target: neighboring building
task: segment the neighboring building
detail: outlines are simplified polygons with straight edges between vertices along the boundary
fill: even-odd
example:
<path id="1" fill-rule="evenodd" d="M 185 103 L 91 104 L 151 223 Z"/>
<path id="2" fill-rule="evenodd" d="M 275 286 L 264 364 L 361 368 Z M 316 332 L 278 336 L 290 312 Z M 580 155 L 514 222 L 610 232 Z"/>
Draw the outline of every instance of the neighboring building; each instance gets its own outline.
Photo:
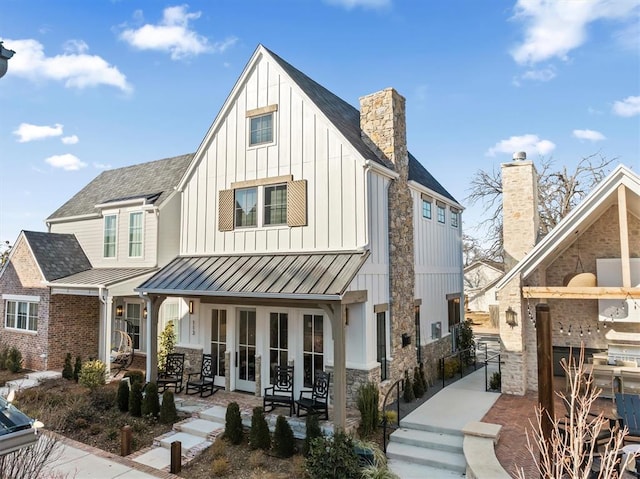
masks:
<path id="1" fill-rule="evenodd" d="M 624 166 L 618 166 L 587 195 L 548 235 L 538 241 L 537 199 L 537 175 L 534 165 L 521 153 L 514 161 L 502 165 L 504 230 L 504 250 L 508 271 L 497 285 L 500 315 L 499 327 L 503 347 L 502 392 L 521 395 L 530 390 L 537 390 L 537 368 L 535 318 L 537 302 L 545 302 L 549 305 L 553 332 L 553 344 L 556 360 L 570 347 L 579 348 L 583 343 L 588 355 L 601 351 L 611 363 L 618 359 L 634 360 L 640 365 L 640 176 Z M 505 313 L 509 308 L 516 313 L 515 322 L 507 324 Z"/>
<path id="2" fill-rule="evenodd" d="M 0 332 L 1 343 L 19 346 L 25 360 L 25 367 L 36 370 L 61 368 L 67 352 L 83 358 L 98 357 L 108 363 L 113 330 L 124 330 L 132 336 L 136 352 L 144 354 L 148 346 L 145 324 L 145 302 L 133 289 L 179 252 L 180 197 L 174 190 L 194 155 L 184 155 L 172 158 L 102 172 L 47 219 L 48 233 L 23 232 L 15 243 L 6 266 L 0 275 L 1 313 L 4 319 Z M 163 320 L 177 319 L 186 312 L 187 304 L 174 298 L 163 306 Z"/>
<path id="3" fill-rule="evenodd" d="M 465 306 L 467 311 L 476 312 L 489 312 L 490 307 L 498 304 L 496 293 L 496 285 L 504 274 L 504 264 L 492 261 L 483 260 L 474 262 L 464 268 L 464 278 Z"/>
<path id="4" fill-rule="evenodd" d="M 137 289 L 148 297 L 148 328 L 154 338 L 158 328 L 154 319 L 163 301 L 182 296 L 189 300 L 189 320 L 180 322 L 180 346 L 196 358 L 203 352 L 214 355 L 219 384 L 230 390 L 244 390 L 260 395 L 269 383 L 273 365 L 289 363 L 295 366 L 295 390 L 311 386 L 316 369 L 330 370 L 335 423 L 344 424 L 345 407 L 354 405 L 358 385 L 370 379 L 384 390 L 422 359 L 433 377 L 438 358 L 453 350 L 452 334 L 462 315 L 463 278 L 460 205 L 407 150 L 404 98 L 391 88 L 360 99 L 360 112 L 262 46 L 255 51 L 202 142 L 177 190 L 182 197 L 180 255 Z M 148 362 L 148 373 L 153 374 L 156 364 Z"/>

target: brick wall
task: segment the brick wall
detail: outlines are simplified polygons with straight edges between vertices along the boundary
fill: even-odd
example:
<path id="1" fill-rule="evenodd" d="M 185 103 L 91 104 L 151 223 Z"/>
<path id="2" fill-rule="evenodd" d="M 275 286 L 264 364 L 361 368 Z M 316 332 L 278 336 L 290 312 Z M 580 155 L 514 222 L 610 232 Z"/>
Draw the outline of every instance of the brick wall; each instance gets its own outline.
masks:
<path id="1" fill-rule="evenodd" d="M 63 368 L 65 355 L 70 352 L 74 361 L 76 356 L 80 356 L 83 361 L 98 357 L 100 300 L 96 297 L 67 295 L 52 295 L 51 300 L 49 328 L 49 346 L 48 369 L 59 369 Z"/>
<path id="2" fill-rule="evenodd" d="M 43 286 L 43 278 L 25 240 L 21 237 L 14 246 L 11 260 L 0 279 L 0 295 L 4 294 L 38 296 L 40 300 L 38 308 L 38 320 L 37 333 L 17 331 L 5 328 L 5 308 L 6 304 L 4 300 L 0 301 L 0 344 L 11 347 L 15 346 L 21 351 L 23 358 L 23 368 L 35 370 L 41 370 L 46 368 L 46 355 L 47 347 L 48 325 L 47 319 L 49 315 L 49 289 Z"/>

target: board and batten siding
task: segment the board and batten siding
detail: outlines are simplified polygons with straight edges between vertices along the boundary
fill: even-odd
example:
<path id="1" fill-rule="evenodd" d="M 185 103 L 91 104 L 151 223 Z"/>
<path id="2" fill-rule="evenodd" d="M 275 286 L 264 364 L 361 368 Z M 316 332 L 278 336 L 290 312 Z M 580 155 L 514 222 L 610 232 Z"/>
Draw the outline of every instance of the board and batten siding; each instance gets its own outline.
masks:
<path id="1" fill-rule="evenodd" d="M 183 189 L 181 236 L 181 255 L 258 252 L 354 249 L 366 245 L 365 190 L 365 173 L 363 160 L 341 136 L 335 128 L 274 63 L 262 56 L 221 115 L 196 168 Z M 291 174 L 293 181 L 307 180 L 307 225 L 298 227 L 280 226 L 237 228 L 231 231 L 218 231 L 218 191 L 230 189 L 234 182 L 274 177 Z M 274 142 L 267 145 L 248 147 L 249 121 L 246 116 L 247 111 L 276 104 L 278 109 L 274 114 Z"/>
<path id="2" fill-rule="evenodd" d="M 128 252 L 129 214 L 140 209 L 123 209 L 104 212 L 105 215 L 117 214 L 116 256 L 113 258 L 104 258 L 104 218 L 102 217 L 84 220 L 52 223 L 50 227 L 50 233 L 60 233 L 75 234 L 79 242 L 93 267 L 155 267 L 157 262 L 158 221 L 154 211 L 143 211 L 143 246 L 142 257 L 129 258 Z"/>
<path id="3" fill-rule="evenodd" d="M 432 341 L 431 334 L 431 325 L 439 321 L 442 323 L 442 336 L 448 334 L 448 313 L 447 294 L 463 293 L 463 264 L 461 244 L 462 240 L 462 219 L 459 215 L 457 228 L 451 225 L 451 203 L 446 203 L 445 220 L 444 224 L 438 222 L 435 197 L 432 204 L 432 219 L 425 219 L 422 215 L 422 197 L 419 191 L 411 190 L 414 203 L 415 277 L 415 297 L 422 300 L 421 311 L 421 344 L 426 344 Z"/>

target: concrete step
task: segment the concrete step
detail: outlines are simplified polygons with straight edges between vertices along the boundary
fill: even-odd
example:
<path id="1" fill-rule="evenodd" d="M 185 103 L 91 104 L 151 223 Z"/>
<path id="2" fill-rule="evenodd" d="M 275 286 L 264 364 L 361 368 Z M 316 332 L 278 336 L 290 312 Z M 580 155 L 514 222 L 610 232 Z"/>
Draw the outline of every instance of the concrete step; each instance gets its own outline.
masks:
<path id="1" fill-rule="evenodd" d="M 26 374 L 26 378 L 34 380 L 41 382 L 46 380 L 55 379 L 62 379 L 62 373 L 58 371 L 39 371 L 35 372 Z"/>
<path id="2" fill-rule="evenodd" d="M 387 457 L 391 459 L 434 467 L 434 468 L 447 470 L 462 473 L 466 472 L 466 462 L 462 453 L 456 453 L 439 450 L 429 449 L 413 445 L 398 443 L 390 443 L 387 448 Z"/>
<path id="3" fill-rule="evenodd" d="M 461 472 L 446 470 L 441 468 L 419 464 L 412 463 L 397 459 L 388 459 L 388 468 L 400 478 L 403 479 L 423 479 L 428 478 L 447 479 L 464 478 L 465 474 Z"/>
<path id="4" fill-rule="evenodd" d="M 390 435 L 390 443 L 399 443 L 431 449 L 456 453 L 463 453 L 463 437 L 458 435 L 453 435 L 428 431 L 400 428 Z"/>
<path id="5" fill-rule="evenodd" d="M 156 447 L 141 455 L 134 458 L 132 460 L 138 463 L 143 464 L 156 469 L 163 469 L 170 466 L 171 460 L 171 454 L 170 450 L 163 447 Z"/>
<path id="6" fill-rule="evenodd" d="M 214 406 L 207 409 L 198 412 L 198 416 L 199 418 L 213 422 L 216 422 L 225 425 L 226 407 L 218 406 Z"/>
<path id="7" fill-rule="evenodd" d="M 12 390 L 20 391 L 26 389 L 37 386 L 40 382 L 38 380 L 24 378 L 18 379 L 5 382 L 5 386 Z"/>
<path id="8" fill-rule="evenodd" d="M 193 455 L 211 446 L 212 442 L 206 440 L 202 437 L 183 432 L 178 432 L 174 434 L 167 435 L 159 439 L 159 443 L 161 447 L 170 450 L 172 441 L 181 441 L 182 451 L 182 456 Z"/>
<path id="9" fill-rule="evenodd" d="M 410 420 L 401 419 L 400 424 L 400 428 L 417 430 L 438 433 L 446 434 L 454 436 L 463 436 L 462 431 L 452 428 L 419 422 L 415 422 Z"/>
<path id="10" fill-rule="evenodd" d="M 177 430 L 179 431 L 206 439 L 217 431 L 221 431 L 224 429 L 224 425 L 220 423 L 203 419 L 193 419 L 193 420 L 177 425 Z"/>

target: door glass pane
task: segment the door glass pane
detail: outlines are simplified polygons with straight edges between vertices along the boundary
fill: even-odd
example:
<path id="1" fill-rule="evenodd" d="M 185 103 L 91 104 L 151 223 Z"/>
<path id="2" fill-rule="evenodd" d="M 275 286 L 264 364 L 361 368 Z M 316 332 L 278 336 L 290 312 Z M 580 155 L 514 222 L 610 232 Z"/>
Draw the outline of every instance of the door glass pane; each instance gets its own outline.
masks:
<path id="1" fill-rule="evenodd" d="M 240 358 L 239 377 L 240 379 L 245 380 L 247 379 L 247 372 L 248 368 L 247 361 L 247 350 L 246 346 L 240 346 L 239 349 Z"/>
<path id="2" fill-rule="evenodd" d="M 212 368 L 215 375 L 223 377 L 225 376 L 225 359 L 224 354 L 226 350 L 226 310 L 218 310 L 214 309 L 212 312 L 212 324 L 211 328 L 212 334 L 211 351 L 213 363 Z"/>
<path id="3" fill-rule="evenodd" d="M 303 347 L 305 351 L 312 351 L 312 315 L 304 315 L 304 334 Z"/>

